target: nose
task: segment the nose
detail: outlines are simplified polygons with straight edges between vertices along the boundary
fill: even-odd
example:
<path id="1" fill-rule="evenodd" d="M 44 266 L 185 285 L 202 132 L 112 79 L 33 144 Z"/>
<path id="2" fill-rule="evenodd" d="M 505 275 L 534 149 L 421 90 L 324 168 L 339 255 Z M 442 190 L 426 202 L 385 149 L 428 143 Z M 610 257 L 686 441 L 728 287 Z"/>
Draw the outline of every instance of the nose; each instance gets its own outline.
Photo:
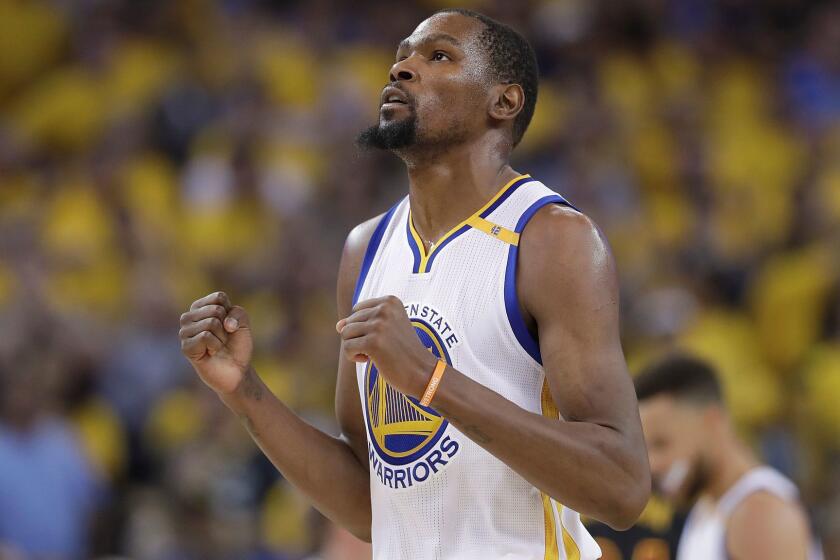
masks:
<path id="1" fill-rule="evenodd" d="M 417 77 L 417 72 L 412 68 L 408 57 L 395 63 L 390 69 L 389 76 L 391 82 L 404 81 L 414 81 Z"/>

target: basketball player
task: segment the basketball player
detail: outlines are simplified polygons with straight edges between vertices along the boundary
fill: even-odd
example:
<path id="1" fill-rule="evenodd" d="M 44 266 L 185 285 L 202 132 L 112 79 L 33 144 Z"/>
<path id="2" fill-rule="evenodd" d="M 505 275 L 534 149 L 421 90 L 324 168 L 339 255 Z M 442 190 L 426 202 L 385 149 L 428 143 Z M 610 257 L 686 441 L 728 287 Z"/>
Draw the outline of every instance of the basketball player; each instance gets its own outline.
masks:
<path id="1" fill-rule="evenodd" d="M 181 346 L 202 379 L 239 415 L 260 447 L 289 481 L 305 492 L 325 515 L 372 543 L 376 559 L 595 559 L 601 552 L 581 523 L 579 512 L 622 529 L 631 526 L 649 499 L 650 477 L 635 395 L 619 342 L 617 281 L 610 249 L 591 221 L 538 181 L 511 169 L 508 160 L 533 115 L 537 91 L 536 56 L 525 40 L 511 29 L 474 12 L 447 10 L 425 20 L 399 46 L 382 96 L 378 124 L 360 135 L 361 144 L 392 151 L 407 164 L 409 193 L 385 213 L 357 226 L 348 236 L 339 269 L 338 300 L 341 353 L 337 379 L 336 412 L 343 435 L 335 439 L 304 423 L 270 393 L 250 365 L 252 340 L 245 311 L 219 292 L 197 300 L 182 317 Z"/>
<path id="2" fill-rule="evenodd" d="M 802 560 L 820 558 L 818 547 L 813 546 L 808 524 L 794 484 L 774 469 L 761 464 L 737 436 L 724 405 L 715 371 L 706 363 L 690 356 L 674 355 L 652 365 L 638 376 L 635 382 L 655 488 L 680 507 L 693 504 L 680 539 L 676 560 Z"/>

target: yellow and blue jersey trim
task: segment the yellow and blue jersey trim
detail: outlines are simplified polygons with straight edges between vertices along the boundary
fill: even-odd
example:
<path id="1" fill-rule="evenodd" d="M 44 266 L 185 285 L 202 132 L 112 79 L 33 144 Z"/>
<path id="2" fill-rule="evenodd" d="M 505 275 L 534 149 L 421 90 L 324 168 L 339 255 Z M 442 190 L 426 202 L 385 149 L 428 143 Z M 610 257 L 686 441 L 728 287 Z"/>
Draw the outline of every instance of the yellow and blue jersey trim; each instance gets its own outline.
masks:
<path id="1" fill-rule="evenodd" d="M 434 249 L 427 254 L 419 235 L 413 225 L 409 208 L 406 224 L 407 237 L 414 259 L 412 273 L 429 273 L 435 258 L 445 246 L 460 235 L 473 228 L 480 230 L 509 244 L 509 248 L 504 281 L 504 303 L 509 323 L 516 339 L 527 353 L 538 363 L 543 365 L 538 341 L 528 329 L 519 306 L 516 284 L 516 272 L 519 238 L 526 225 L 537 211 L 547 204 L 560 204 L 578 210 L 561 196 L 556 194 L 545 196 L 533 203 L 520 217 L 513 231 L 506 229 L 485 219 L 520 187 L 532 180 L 530 175 L 520 175 L 509 182 L 479 210 L 441 237 Z M 357 303 L 365 280 L 386 230 L 399 204 L 399 202 L 386 212 L 378 224 L 369 242 L 358 277 L 353 298 L 353 306 Z"/>
<path id="2" fill-rule="evenodd" d="M 580 549 L 572 536 L 563 523 L 563 510 L 565 506 L 557 502 L 559 512 L 555 520 L 553 501 L 548 494 L 540 492 L 544 514 L 545 530 L 545 549 L 544 560 L 560 560 L 560 550 L 559 545 L 561 540 L 566 560 L 581 560 Z M 544 417 L 555 419 L 560 419 L 560 414 L 551 394 L 547 379 L 544 379 L 541 391 L 541 412 Z M 559 526 L 560 540 L 558 536 L 558 520 Z"/>
<path id="3" fill-rule="evenodd" d="M 377 225 L 372 235 L 367 247 L 356 283 L 352 303 L 354 307 L 357 302 L 366 278 L 384 234 L 393 215 L 400 203 L 398 202 L 385 213 Z"/>
<path id="4" fill-rule="evenodd" d="M 413 223 L 410 208 L 406 224 L 406 230 L 408 242 L 414 257 L 412 273 L 426 273 L 430 271 L 434 261 L 443 248 L 459 236 L 471 229 L 475 228 L 497 237 L 506 242 L 518 241 L 518 236 L 512 236 L 513 232 L 487 221 L 486 218 L 519 188 L 532 180 L 530 175 L 525 174 L 514 178 L 501 188 L 484 206 L 443 235 L 435 244 L 432 250 L 427 253 L 424 245 Z"/>
<path id="5" fill-rule="evenodd" d="M 518 243 L 510 245 L 509 249 L 504 282 L 504 301 L 509 323 L 518 342 L 537 363 L 542 364 L 539 342 L 528 329 L 521 312 L 517 295 L 516 280 L 516 271 L 518 251 Z M 531 205 L 520 217 L 513 232 L 520 236 L 527 224 L 537 211 L 549 204 L 561 204 L 578 210 L 562 197 L 556 194 L 542 197 Z"/>

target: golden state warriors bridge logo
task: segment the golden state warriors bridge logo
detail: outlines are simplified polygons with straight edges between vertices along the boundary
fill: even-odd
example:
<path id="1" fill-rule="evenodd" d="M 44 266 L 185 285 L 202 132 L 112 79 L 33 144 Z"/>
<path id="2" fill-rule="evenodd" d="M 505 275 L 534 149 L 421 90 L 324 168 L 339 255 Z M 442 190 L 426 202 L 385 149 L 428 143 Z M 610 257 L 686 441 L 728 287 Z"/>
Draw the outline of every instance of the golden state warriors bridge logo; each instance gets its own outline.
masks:
<path id="1" fill-rule="evenodd" d="M 417 399 L 403 394 L 392 387 L 381 377 L 373 362 L 368 362 L 365 370 L 364 385 L 366 392 L 366 403 L 365 412 L 369 434 L 369 457 L 373 471 L 382 484 L 391 488 L 407 488 L 424 481 L 444 467 L 457 453 L 460 446 L 452 436 L 444 434 L 449 423 L 432 408 L 422 406 Z M 405 307 L 420 340 L 435 356 L 451 364 L 449 349 L 460 341 L 442 316 L 429 306 L 410 304 Z"/>

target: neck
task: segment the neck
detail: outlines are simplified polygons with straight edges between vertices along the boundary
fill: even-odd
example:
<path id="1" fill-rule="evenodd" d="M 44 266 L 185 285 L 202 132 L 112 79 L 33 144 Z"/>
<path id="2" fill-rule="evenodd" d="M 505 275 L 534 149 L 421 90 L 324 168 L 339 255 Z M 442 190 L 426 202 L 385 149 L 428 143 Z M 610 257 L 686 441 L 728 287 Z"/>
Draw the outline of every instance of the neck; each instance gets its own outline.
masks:
<path id="1" fill-rule="evenodd" d="M 409 177 L 409 200 L 414 226 L 425 241 L 435 242 L 450 229 L 468 217 L 481 207 L 505 184 L 519 174 L 509 166 L 506 152 L 500 150 L 477 148 L 475 144 L 454 146 L 444 154 L 438 153 L 433 159 L 420 158 L 412 159 L 403 155 Z"/>
<path id="2" fill-rule="evenodd" d="M 704 492 L 717 501 L 744 475 L 759 464 L 751 451 L 732 434 L 728 434 L 727 437 L 721 438 L 722 442 L 717 444 L 714 465 Z"/>

